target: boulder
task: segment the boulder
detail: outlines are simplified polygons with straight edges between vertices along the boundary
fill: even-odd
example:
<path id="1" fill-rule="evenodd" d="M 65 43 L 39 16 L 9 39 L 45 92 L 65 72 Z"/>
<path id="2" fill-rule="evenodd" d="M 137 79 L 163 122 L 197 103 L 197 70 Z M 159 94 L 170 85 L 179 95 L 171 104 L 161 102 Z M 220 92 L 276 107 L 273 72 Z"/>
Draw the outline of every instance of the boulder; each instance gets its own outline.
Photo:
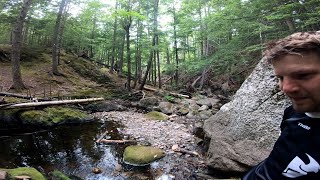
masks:
<path id="1" fill-rule="evenodd" d="M 83 111 L 76 109 L 69 108 L 63 107 L 49 107 L 42 110 L 29 110 L 21 112 L 19 116 L 23 124 L 29 125 L 44 126 L 51 126 L 65 124 L 77 124 L 85 122 L 92 121 L 93 119 L 90 115 Z"/>
<path id="2" fill-rule="evenodd" d="M 209 107 L 210 108 L 216 105 L 220 100 L 216 98 L 205 98 L 203 99 L 197 100 L 196 103 L 197 104 L 201 106 L 205 105 Z"/>
<path id="3" fill-rule="evenodd" d="M 151 109 L 155 106 L 158 106 L 159 104 L 159 100 L 155 97 L 148 97 L 141 99 L 139 102 L 139 106 L 145 109 Z"/>
<path id="4" fill-rule="evenodd" d="M 132 165 L 138 166 L 142 166 L 147 165 L 165 156 L 165 155 L 164 151 L 158 148 L 149 146 L 133 145 L 134 146 L 129 146 L 125 148 L 123 155 L 123 159 L 125 163 Z"/>
<path id="5" fill-rule="evenodd" d="M 0 170 L 0 180 L 4 180 L 8 178 L 7 177 L 8 173 L 6 171 Z"/>
<path id="6" fill-rule="evenodd" d="M 37 180 L 46 180 L 46 179 L 43 174 L 42 174 L 37 170 L 35 168 L 27 167 L 19 167 L 21 168 L 9 169 L 4 169 L 7 173 L 8 171 L 8 179 L 15 179 L 15 177 L 19 177 L 18 178 L 22 176 L 27 177 L 27 176 L 31 178 L 28 179 Z M 25 179 L 27 179 L 26 177 Z"/>
<path id="7" fill-rule="evenodd" d="M 124 111 L 125 109 L 126 108 L 121 105 L 117 104 L 113 102 L 109 102 L 105 101 L 103 102 L 93 103 L 86 106 L 85 107 L 86 110 L 93 112 L 102 112 L 119 111 Z"/>
<path id="8" fill-rule="evenodd" d="M 159 104 L 159 108 L 161 112 L 165 114 L 170 115 L 173 113 L 173 104 L 169 102 L 160 102 Z"/>
<path id="9" fill-rule="evenodd" d="M 208 149 L 206 160 L 209 167 L 218 170 L 224 171 L 243 172 L 249 169 L 248 167 L 253 166 L 267 157 L 271 150 L 275 141 L 279 134 L 280 130 L 279 126 L 281 122 L 283 111 L 289 105 L 289 101 L 279 89 L 277 85 L 277 80 L 273 75 L 274 73 L 271 66 L 264 61 L 266 60 L 261 60 L 249 77 L 248 77 L 234 96 L 232 101 L 221 107 L 219 111 L 204 122 L 204 131 L 208 140 L 205 142 Z"/>
<path id="10" fill-rule="evenodd" d="M 168 120 L 169 118 L 169 116 L 163 113 L 156 111 L 152 111 L 148 113 L 147 112 L 146 116 L 148 119 L 157 120 Z"/>

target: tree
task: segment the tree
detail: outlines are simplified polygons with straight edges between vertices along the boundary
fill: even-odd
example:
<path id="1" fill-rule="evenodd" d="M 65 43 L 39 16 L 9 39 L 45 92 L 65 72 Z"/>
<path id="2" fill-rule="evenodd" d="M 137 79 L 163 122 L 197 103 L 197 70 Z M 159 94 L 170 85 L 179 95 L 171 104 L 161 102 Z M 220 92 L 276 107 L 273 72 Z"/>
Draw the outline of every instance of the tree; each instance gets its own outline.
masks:
<path id="1" fill-rule="evenodd" d="M 12 33 L 13 36 L 12 41 L 11 61 L 12 66 L 12 70 L 13 84 L 10 89 L 14 89 L 18 90 L 26 88 L 22 80 L 21 73 L 20 64 L 21 48 L 21 44 L 23 40 L 22 38 L 22 34 L 23 24 L 25 19 L 27 15 L 27 13 L 31 5 L 32 1 L 33 0 L 24 0 L 19 14 L 16 21 L 15 26 Z"/>
<path id="2" fill-rule="evenodd" d="M 110 70 L 111 74 L 113 72 L 115 64 L 115 54 L 116 44 L 117 28 L 117 15 L 115 15 L 114 18 L 113 31 L 112 46 L 112 53 L 111 57 Z M 117 13 L 118 5 L 118 1 L 116 0 L 115 6 L 115 10 Z"/>
<path id="3" fill-rule="evenodd" d="M 56 21 L 56 24 L 54 30 L 53 38 L 52 53 L 52 73 L 55 75 L 61 75 L 58 70 L 58 59 L 59 53 L 58 55 L 59 47 L 59 32 L 62 18 L 62 14 L 63 10 L 65 7 L 67 3 L 67 0 L 62 0 L 60 4 L 60 6 Z"/>

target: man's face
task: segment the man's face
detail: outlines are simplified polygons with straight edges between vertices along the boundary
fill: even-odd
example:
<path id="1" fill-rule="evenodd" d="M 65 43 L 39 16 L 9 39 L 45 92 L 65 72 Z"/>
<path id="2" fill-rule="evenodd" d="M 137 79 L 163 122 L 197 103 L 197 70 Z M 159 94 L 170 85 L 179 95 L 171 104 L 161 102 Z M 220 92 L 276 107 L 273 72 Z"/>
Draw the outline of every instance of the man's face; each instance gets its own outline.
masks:
<path id="1" fill-rule="evenodd" d="M 295 110 L 299 112 L 320 112 L 320 57 L 315 53 L 310 53 L 302 56 L 296 55 L 286 55 L 272 62 L 273 67 L 275 73 L 279 80 L 279 84 L 280 88 L 290 99 Z"/>

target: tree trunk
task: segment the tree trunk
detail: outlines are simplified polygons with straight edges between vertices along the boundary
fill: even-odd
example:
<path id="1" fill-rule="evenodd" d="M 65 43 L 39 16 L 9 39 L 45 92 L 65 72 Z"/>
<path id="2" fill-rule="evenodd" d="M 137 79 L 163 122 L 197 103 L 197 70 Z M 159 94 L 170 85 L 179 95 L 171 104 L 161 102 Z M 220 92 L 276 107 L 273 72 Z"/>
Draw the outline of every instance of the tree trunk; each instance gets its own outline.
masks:
<path id="1" fill-rule="evenodd" d="M 130 31 L 131 21 L 131 17 L 129 17 L 127 24 L 125 28 L 126 34 L 126 41 L 127 57 L 127 74 L 128 72 L 127 79 L 127 90 L 130 91 L 131 91 L 131 84 L 130 86 L 131 82 L 131 60 L 130 55 L 131 57 L 130 50 Z"/>
<path id="2" fill-rule="evenodd" d="M 162 86 L 161 79 L 160 64 L 159 50 L 157 49 L 156 53 L 156 57 L 158 66 L 158 87 L 161 88 Z M 156 44 L 159 44 L 158 39 L 159 39 L 158 35 L 156 39 Z"/>
<path id="3" fill-rule="evenodd" d="M 178 86 L 179 76 L 178 72 L 179 62 L 178 54 L 177 39 L 176 24 L 177 26 L 177 16 L 175 10 L 176 12 L 175 7 L 173 12 L 174 14 L 174 42 L 175 58 L 176 65 L 175 72 L 175 82 L 176 86 Z"/>
<path id="4" fill-rule="evenodd" d="M 110 65 L 110 69 L 109 72 L 112 73 L 113 73 L 115 62 L 115 52 L 116 44 L 117 28 L 117 16 L 115 16 L 115 19 L 113 27 L 113 33 L 112 48 L 112 53 Z M 117 11 L 118 5 L 118 1 L 116 1 L 115 10 L 116 11 Z"/>
<path id="5" fill-rule="evenodd" d="M 118 71 L 118 75 L 121 76 L 122 76 L 123 70 L 124 54 L 125 37 L 127 35 L 123 34 L 122 36 L 121 45 L 122 43 L 121 47 L 119 61 L 117 63 L 119 69 Z"/>
<path id="6" fill-rule="evenodd" d="M 58 59 L 59 53 L 58 55 L 59 43 L 59 31 L 62 17 L 62 13 L 65 6 L 67 2 L 67 0 L 62 0 L 60 6 L 56 21 L 53 37 L 52 55 L 52 73 L 55 75 L 61 75 L 61 74 L 58 70 Z"/>
<path id="7" fill-rule="evenodd" d="M 26 88 L 22 80 L 20 66 L 21 46 L 22 40 L 23 42 L 22 35 L 23 23 L 27 15 L 27 13 L 31 5 L 32 0 L 24 0 L 23 3 L 21 10 L 17 18 L 17 19 L 12 35 L 13 35 L 12 40 L 11 62 L 12 66 L 12 70 L 13 84 L 10 89 L 15 89 L 17 90 Z"/>
<path id="8" fill-rule="evenodd" d="M 145 84 L 150 70 L 151 68 L 153 54 L 153 50 L 151 48 L 149 58 L 147 65 L 147 68 L 141 84 L 139 88 L 139 90 L 143 90 Z"/>

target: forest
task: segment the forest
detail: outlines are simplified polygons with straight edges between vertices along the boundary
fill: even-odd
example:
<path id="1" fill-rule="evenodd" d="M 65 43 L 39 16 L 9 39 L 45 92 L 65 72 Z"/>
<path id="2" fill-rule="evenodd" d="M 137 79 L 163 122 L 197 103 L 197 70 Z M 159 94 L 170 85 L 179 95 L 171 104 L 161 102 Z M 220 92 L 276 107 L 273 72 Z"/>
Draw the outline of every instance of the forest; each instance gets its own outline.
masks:
<path id="1" fill-rule="evenodd" d="M 13 88 L 24 88 L 19 67 L 19 47 L 28 47 L 32 49 L 47 48 L 52 50 L 52 71 L 53 75 L 59 75 L 59 54 L 63 51 L 90 59 L 108 66 L 110 71 L 117 71 L 119 76 L 127 77 L 127 90 L 140 85 L 140 89 L 147 82 L 160 88 L 166 83 L 170 82 L 171 87 L 176 88 L 189 86 L 193 88 L 201 88 L 206 85 L 211 86 L 214 78 L 238 87 L 262 57 L 262 51 L 266 43 L 297 31 L 314 31 L 319 30 L 320 22 L 319 16 L 320 10 L 320 0 L 175 0 L 51 0 L 9 0 L 0 2 L 0 44 L 12 44 Z"/>
<path id="2" fill-rule="evenodd" d="M 262 59 L 264 49 L 271 42 L 295 32 L 308 31 L 318 31 L 320 27 L 320 0 L 5 0 L 0 0 L 0 180 L 7 175 L 12 179 L 53 179 L 58 176 L 68 179 L 185 179 L 240 178 L 250 165 L 246 160 L 251 159 L 254 153 L 241 149 L 242 145 L 250 148 L 240 141 L 242 137 L 232 134 L 230 144 L 226 134 L 221 133 L 219 125 L 226 127 L 227 122 L 241 127 L 236 120 L 246 114 L 243 105 L 229 103 L 240 86 Z M 240 113 L 234 116 L 219 114 L 220 110 L 227 103 L 231 106 L 240 106 Z M 239 100 L 254 106 L 264 107 L 251 102 L 250 98 L 259 96 L 258 88 L 253 87 L 249 90 L 251 94 Z M 253 138 L 267 131 L 262 125 L 251 132 L 245 130 L 250 142 L 254 142 Z M 221 144 L 210 148 L 209 132 L 214 137 L 222 137 Z M 224 169 L 216 168 L 210 165 L 219 163 L 207 160 L 217 154 Z M 271 81 L 253 82 L 267 90 Z M 246 156 L 238 161 L 233 157 L 238 157 L 242 150 Z M 217 113 L 223 120 L 210 119 Z M 231 158 L 231 166 L 227 165 L 225 158 Z M 256 141 L 271 145 L 263 138 Z M 212 148 L 221 151 L 222 155 L 218 152 L 211 153 Z M 255 153 L 260 154 L 263 150 L 258 149 Z M 205 126 L 216 129 L 205 130 Z M 270 74 L 260 76 L 270 78 Z M 258 122 L 256 116 L 253 121 Z"/>

